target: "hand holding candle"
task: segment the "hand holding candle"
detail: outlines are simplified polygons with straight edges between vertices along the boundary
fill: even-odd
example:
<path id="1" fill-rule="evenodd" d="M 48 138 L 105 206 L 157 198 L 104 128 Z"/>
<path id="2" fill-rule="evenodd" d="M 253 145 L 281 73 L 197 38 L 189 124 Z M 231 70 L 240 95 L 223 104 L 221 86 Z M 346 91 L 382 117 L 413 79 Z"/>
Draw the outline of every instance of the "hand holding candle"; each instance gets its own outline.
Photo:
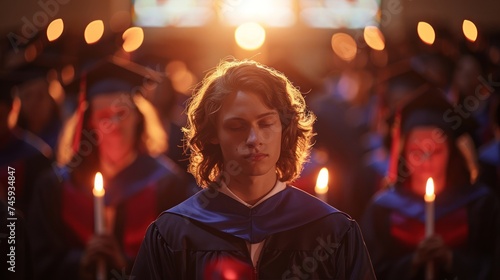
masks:
<path id="1" fill-rule="evenodd" d="M 434 231 L 434 203 L 435 199 L 434 188 L 434 183 L 432 177 L 427 179 L 426 188 L 426 192 L 424 197 L 425 203 L 425 237 L 427 238 L 433 235 Z M 426 267 L 426 279 L 429 280 L 434 278 L 434 270 L 433 263 L 429 262 Z"/>
<path id="2" fill-rule="evenodd" d="M 105 234 L 104 215 L 104 199 L 105 191 L 103 185 L 103 178 L 101 173 L 97 172 L 95 176 L 93 192 L 94 198 L 94 216 L 95 234 Z M 106 279 L 106 269 L 104 260 L 101 259 L 97 265 L 97 272 L 96 279 L 101 280 Z"/>
<path id="3" fill-rule="evenodd" d="M 316 184 L 315 189 L 316 196 L 320 199 L 325 202 L 327 202 L 328 184 L 328 178 L 329 176 L 328 169 L 324 167 L 320 170 L 317 180 Z"/>

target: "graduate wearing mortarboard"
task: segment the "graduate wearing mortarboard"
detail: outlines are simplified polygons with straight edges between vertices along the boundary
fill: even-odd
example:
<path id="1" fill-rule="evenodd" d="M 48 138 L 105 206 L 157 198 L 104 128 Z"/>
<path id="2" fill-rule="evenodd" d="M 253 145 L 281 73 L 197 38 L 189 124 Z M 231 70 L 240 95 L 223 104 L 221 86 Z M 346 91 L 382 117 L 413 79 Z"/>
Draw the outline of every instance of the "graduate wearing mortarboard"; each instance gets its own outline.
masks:
<path id="1" fill-rule="evenodd" d="M 204 189 L 177 206 L 166 211 L 149 227 L 130 276 L 139 279 L 375 279 L 369 256 L 357 223 L 347 215 L 316 198 L 292 186 L 291 182 L 298 177 L 311 146 L 312 128 L 316 116 L 305 107 L 305 101 L 301 94 L 283 74 L 253 61 L 226 61 L 207 76 L 189 104 L 187 109 L 188 123 L 184 130 L 187 144 L 190 150 L 190 171 Z"/>
<path id="2" fill-rule="evenodd" d="M 16 208 L 22 215 L 26 215 L 27 208 L 30 203 L 34 186 L 37 178 L 43 171 L 50 168 L 53 157 L 53 151 L 49 145 L 38 136 L 17 126 L 17 119 L 20 107 L 19 99 L 15 94 L 18 86 L 25 82 L 25 77 L 17 73 L 8 72 L 10 73 L 3 73 L 0 77 L 0 136 L 0 168 L 5 171 L 0 174 L 0 199 L 7 202 L 9 170 L 14 170 L 15 180 L 15 201 L 11 201 L 10 206 Z"/>
<path id="3" fill-rule="evenodd" d="M 25 217 L 25 211 L 30 202 L 35 181 L 40 173 L 50 167 L 51 150 L 45 142 L 36 136 L 20 128 L 15 125 L 16 112 L 19 108 L 18 102 L 11 93 L 13 89 L 22 81 L 18 77 L 3 73 L 0 77 L 0 166 L 1 171 L 0 178 L 0 257 L 0 279 L 33 279 L 32 263 L 27 235 Z"/>
<path id="4" fill-rule="evenodd" d="M 79 102 L 75 116 L 68 121 L 61 137 L 58 154 L 60 166 L 54 166 L 53 171 L 41 180 L 31 211 L 32 216 L 29 222 L 34 255 L 35 277 L 41 279 L 96 279 L 96 263 L 100 258 L 105 260 L 109 278 L 129 271 L 136 255 L 146 228 L 160 212 L 177 204 L 188 197 L 183 175 L 172 161 L 160 155 L 166 147 L 166 135 L 159 125 L 154 108 L 139 94 L 152 89 L 160 78 L 157 73 L 130 62 L 114 57 L 100 61 L 84 72 L 81 77 L 68 86 L 68 91 L 79 89 Z M 100 171 L 104 179 L 106 214 L 106 234 L 94 235 L 94 210 L 92 189 L 94 185 L 94 175 Z"/>
<path id="5" fill-rule="evenodd" d="M 36 135 L 49 145 L 53 151 L 56 147 L 59 133 L 62 127 L 61 111 L 59 106 L 63 99 L 62 88 L 56 86 L 59 81 L 53 76 L 57 76 L 56 69 L 48 65 L 42 65 L 35 63 L 30 63 L 14 71 L 14 72 L 21 76 L 24 81 L 17 87 L 17 95 L 20 99 L 21 105 L 18 121 L 18 126 Z M 60 98 L 56 101 L 54 97 Z"/>
<path id="6" fill-rule="evenodd" d="M 464 119 L 455 114 L 451 105 L 441 92 L 424 83 L 414 90 L 413 98 L 394 114 L 390 121 L 392 125 L 392 139 L 391 159 L 388 176 L 389 186 L 375 195 L 366 210 L 361 225 L 378 279 L 424 279 L 427 262 L 434 263 L 434 279 L 498 279 L 500 255 L 500 205 L 495 197 L 486 186 L 475 183 L 478 173 L 477 160 L 472 139 L 468 133 L 474 125 L 472 119 Z M 426 182 L 429 177 L 433 177 L 435 189 L 435 230 L 432 236 L 425 238 L 425 203 L 424 198 Z"/>

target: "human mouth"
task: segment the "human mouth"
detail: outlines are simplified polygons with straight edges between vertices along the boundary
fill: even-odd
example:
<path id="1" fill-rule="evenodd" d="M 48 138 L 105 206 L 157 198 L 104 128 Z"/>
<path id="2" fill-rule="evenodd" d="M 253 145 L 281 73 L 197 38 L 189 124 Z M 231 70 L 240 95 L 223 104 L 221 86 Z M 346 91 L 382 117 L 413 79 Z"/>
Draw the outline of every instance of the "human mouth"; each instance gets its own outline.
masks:
<path id="1" fill-rule="evenodd" d="M 261 153 L 252 153 L 245 156 L 243 157 L 246 159 L 250 161 L 258 161 L 262 160 L 268 156 L 267 154 Z"/>

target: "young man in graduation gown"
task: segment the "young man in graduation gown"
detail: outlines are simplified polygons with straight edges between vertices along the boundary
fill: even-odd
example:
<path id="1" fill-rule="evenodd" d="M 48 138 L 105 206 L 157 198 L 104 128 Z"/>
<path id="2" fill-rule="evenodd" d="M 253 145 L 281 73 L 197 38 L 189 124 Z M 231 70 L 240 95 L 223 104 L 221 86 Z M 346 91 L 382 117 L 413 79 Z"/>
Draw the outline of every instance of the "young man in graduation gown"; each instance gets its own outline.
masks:
<path id="1" fill-rule="evenodd" d="M 393 129 L 393 153 L 389 175 L 392 185 L 376 194 L 367 208 L 361 223 L 364 236 L 373 261 L 374 268 L 378 279 L 499 279 L 500 243 L 500 205 L 488 187 L 474 182 L 478 172 L 472 141 L 468 132 L 471 127 L 469 121 L 453 114 L 453 108 L 438 90 L 433 89 L 425 84 L 415 90 L 415 98 L 405 104 L 401 110 L 392 117 Z M 426 208 L 424 199 L 427 179 L 433 177 L 435 198 L 434 205 L 434 231 L 430 236 L 426 236 Z"/>
<path id="2" fill-rule="evenodd" d="M 228 61 L 221 63 L 217 69 L 207 76 L 187 107 L 188 123 L 184 130 L 187 144 L 191 152 L 190 169 L 204 189 L 177 206 L 166 211 L 149 227 L 130 276 L 142 279 L 375 279 L 369 256 L 357 223 L 347 215 L 294 187 L 288 183 L 297 178 L 311 146 L 312 128 L 315 116 L 307 110 L 302 95 L 283 74 L 253 61 Z"/>
<path id="3" fill-rule="evenodd" d="M 84 72 L 81 78 L 74 82 L 80 89 L 80 102 L 75 116 L 66 126 L 62 136 L 58 154 L 63 165 L 54 169 L 42 179 L 36 194 L 29 222 L 36 279 L 96 279 L 96 267 L 99 262 L 104 262 L 104 272 L 109 280 L 129 273 L 147 227 L 162 211 L 172 207 L 187 198 L 187 194 L 182 174 L 171 160 L 163 156 L 156 157 L 165 150 L 166 135 L 154 117 L 155 112 L 151 104 L 137 93 L 150 90 L 153 85 L 146 77 L 154 80 L 158 78 L 152 71 L 148 71 L 136 64 L 116 58 L 109 58 L 98 63 Z M 95 233 L 95 219 L 93 189 L 96 172 L 102 172 L 105 190 L 103 218 L 105 222 L 104 234 Z"/>

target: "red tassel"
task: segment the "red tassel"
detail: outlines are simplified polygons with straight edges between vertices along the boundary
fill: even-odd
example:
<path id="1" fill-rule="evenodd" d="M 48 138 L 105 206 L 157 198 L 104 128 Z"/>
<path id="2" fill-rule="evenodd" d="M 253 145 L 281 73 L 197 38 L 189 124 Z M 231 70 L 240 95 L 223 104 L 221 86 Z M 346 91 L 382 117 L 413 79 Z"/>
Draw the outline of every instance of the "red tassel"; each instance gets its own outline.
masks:
<path id="1" fill-rule="evenodd" d="M 85 109 L 85 104 L 84 104 L 86 96 L 86 75 L 84 74 L 81 78 L 80 84 L 80 88 L 78 104 L 77 110 L 77 118 L 78 118 L 74 136 L 73 141 L 73 150 L 74 154 L 78 153 L 80 142 L 81 135 L 83 127 L 83 121 Z"/>
<path id="2" fill-rule="evenodd" d="M 389 186 L 395 183 L 397 178 L 398 163 L 400 148 L 400 137 L 401 115 L 401 111 L 397 109 L 397 111 L 393 125 L 391 129 L 392 134 L 391 137 L 391 150 L 387 177 Z"/>

